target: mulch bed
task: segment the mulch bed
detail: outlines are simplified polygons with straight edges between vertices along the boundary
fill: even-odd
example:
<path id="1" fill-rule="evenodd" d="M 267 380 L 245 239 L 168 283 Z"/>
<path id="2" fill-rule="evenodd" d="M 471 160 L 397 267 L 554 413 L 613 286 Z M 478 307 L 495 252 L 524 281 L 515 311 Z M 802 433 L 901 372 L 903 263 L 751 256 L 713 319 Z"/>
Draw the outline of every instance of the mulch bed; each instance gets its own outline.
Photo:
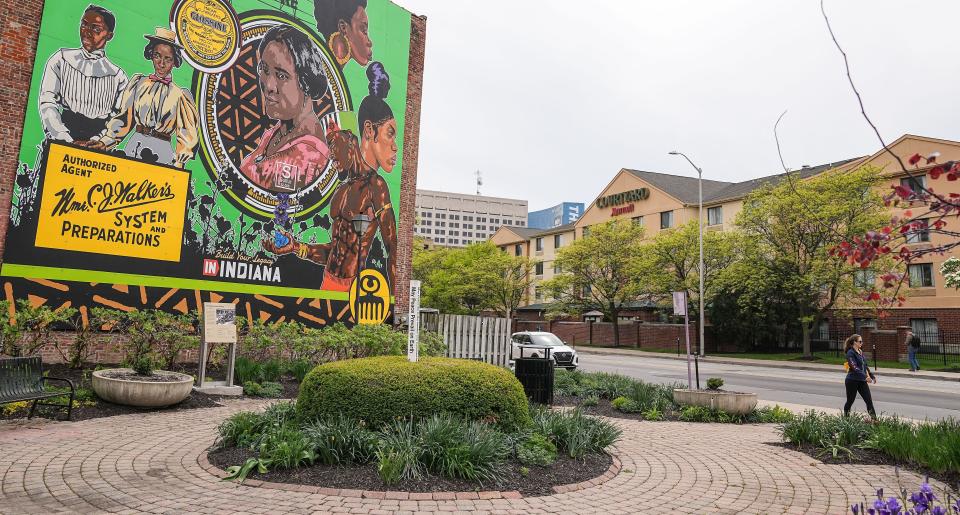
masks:
<path id="1" fill-rule="evenodd" d="M 910 463 L 901 462 L 883 453 L 870 449 L 864 449 L 854 448 L 850 450 L 854 453 L 852 458 L 843 453 L 834 458 L 832 453 L 821 454 L 822 449 L 813 445 L 806 444 L 799 447 L 791 443 L 783 442 L 772 442 L 767 445 L 779 447 L 801 452 L 825 464 L 851 464 L 896 466 L 902 469 L 911 471 L 919 475 L 940 481 L 953 488 L 955 492 L 960 492 L 960 473 L 954 472 L 939 473 Z M 910 492 L 916 491 L 920 485 L 903 484 L 902 486 Z M 888 489 L 896 489 L 896 485 L 888 485 Z"/>
<path id="2" fill-rule="evenodd" d="M 247 478 L 279 483 L 288 483 L 330 488 L 379 491 L 432 492 L 518 491 L 525 496 L 553 495 L 553 486 L 573 484 L 603 476 L 612 464 L 612 459 L 608 454 L 586 456 L 582 461 L 561 455 L 554 464 L 547 467 L 530 466 L 527 478 L 520 475 L 520 463 L 508 463 L 500 481 L 479 483 L 461 479 L 452 479 L 430 476 L 420 480 L 402 480 L 396 484 L 387 485 L 379 477 L 376 464 L 338 466 L 321 464 L 284 470 L 272 470 L 265 474 L 251 473 Z M 212 451 L 207 455 L 210 463 L 222 469 L 235 465 L 241 465 L 249 458 L 257 456 L 254 451 L 232 447 Z"/>
<path id="3" fill-rule="evenodd" d="M 222 406 L 221 401 L 225 399 L 236 399 L 241 397 L 225 397 L 192 392 L 188 398 L 178 404 L 163 408 L 140 408 L 115 404 L 96 398 L 92 406 L 78 406 L 73 409 L 72 420 L 76 421 L 121 415 L 154 412 L 165 412 L 216 407 Z M 70 379 L 78 390 L 82 388 L 90 389 L 90 376 L 94 368 L 83 370 L 72 369 L 62 364 L 44 365 L 44 370 L 49 376 Z M 66 408 L 38 407 L 36 416 L 63 420 L 66 415 Z M 296 398 L 300 385 L 291 377 L 285 377 L 280 381 L 284 388 L 283 398 Z M 29 412 L 29 405 L 25 408 L 18 409 L 10 413 L 0 412 L 0 420 L 8 420 L 26 418 Z M 198 372 L 198 364 L 180 364 L 173 368 L 173 371 L 194 375 Z M 223 371 L 214 369 L 208 372 L 208 377 L 223 377 Z M 102 368 L 114 368 L 120 366 L 104 365 Z M 53 386 L 61 386 L 57 383 L 49 383 Z M 0 405 L 1 409 L 7 405 Z"/>

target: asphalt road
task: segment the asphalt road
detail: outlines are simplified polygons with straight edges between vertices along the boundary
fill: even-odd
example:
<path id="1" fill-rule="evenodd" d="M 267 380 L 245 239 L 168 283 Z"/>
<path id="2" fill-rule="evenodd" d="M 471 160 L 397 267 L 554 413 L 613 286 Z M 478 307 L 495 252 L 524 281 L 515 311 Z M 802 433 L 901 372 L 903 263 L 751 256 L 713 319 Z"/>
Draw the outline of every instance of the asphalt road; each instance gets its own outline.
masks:
<path id="1" fill-rule="evenodd" d="M 706 363 L 700 363 L 701 386 L 705 387 L 707 377 L 720 377 L 725 381 L 723 389 L 758 393 L 758 399 L 782 403 L 842 410 L 845 399 L 843 370 L 838 366 L 838 372 L 796 370 L 764 367 Z M 881 413 L 919 419 L 960 418 L 960 383 L 925 379 L 884 377 L 880 374 L 877 384 L 870 385 L 876 409 Z M 646 381 L 666 384 L 687 382 L 686 361 L 637 356 L 607 355 L 580 353 L 580 370 L 619 373 Z M 866 412 L 863 401 L 858 397 L 853 410 Z"/>

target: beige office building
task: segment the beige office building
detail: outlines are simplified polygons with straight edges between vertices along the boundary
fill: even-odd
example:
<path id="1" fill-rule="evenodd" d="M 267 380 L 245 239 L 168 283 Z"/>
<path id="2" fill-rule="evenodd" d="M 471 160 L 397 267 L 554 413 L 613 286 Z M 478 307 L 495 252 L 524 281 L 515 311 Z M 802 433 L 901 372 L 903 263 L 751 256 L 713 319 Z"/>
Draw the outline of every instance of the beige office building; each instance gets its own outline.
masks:
<path id="1" fill-rule="evenodd" d="M 553 262 L 558 250 L 583 235 L 591 226 L 613 219 L 631 220 L 646 227 L 645 237 L 652 238 L 661 232 L 698 219 L 698 178 L 622 168 L 599 193 L 595 201 L 588 205 L 580 219 L 569 225 L 543 231 L 504 226 L 492 236 L 491 241 L 505 251 L 536 260 L 536 280 L 528 296 L 527 305 L 547 302 L 536 283 L 552 278 L 556 271 Z M 944 256 L 932 255 L 911 265 L 908 271 L 910 288 L 905 306 L 891 309 L 891 316 L 879 322 L 867 311 L 853 311 L 853 324 L 859 327 L 909 325 L 919 332 L 933 334 L 942 329 L 960 333 L 960 293 L 955 289 L 946 287 L 938 269 L 942 262 L 952 256 L 960 257 L 960 251 L 954 250 Z M 747 194 L 765 184 L 774 184 L 784 179 L 784 173 L 736 183 L 703 180 L 703 210 L 705 230 L 730 230 Z M 797 170 L 801 177 L 807 178 L 831 169 L 852 169 L 867 165 L 880 169 L 886 179 L 881 189 L 884 194 L 890 192 L 890 187 L 908 179 L 890 155 L 882 149 L 875 154 Z M 905 135 L 888 146 L 905 161 L 912 155 L 940 152 L 939 162 L 960 161 L 960 142 L 909 135 Z M 960 193 L 960 181 L 948 181 L 943 176 L 932 183 L 927 176 L 931 164 L 912 174 L 941 194 Z M 943 244 L 951 237 L 924 231 L 911 236 L 909 246 L 919 247 Z M 891 209 L 891 214 L 902 215 L 907 208 Z M 832 321 L 827 319 L 820 331 L 827 331 Z M 864 280 L 876 281 L 872 276 Z M 951 219 L 951 225 L 960 223 Z"/>
<path id="2" fill-rule="evenodd" d="M 512 199 L 417 189 L 416 194 L 416 212 L 415 235 L 428 240 L 435 246 L 462 247 L 472 243 L 486 241 L 502 226 L 524 228 L 527 222 L 528 205 L 526 200 Z"/>

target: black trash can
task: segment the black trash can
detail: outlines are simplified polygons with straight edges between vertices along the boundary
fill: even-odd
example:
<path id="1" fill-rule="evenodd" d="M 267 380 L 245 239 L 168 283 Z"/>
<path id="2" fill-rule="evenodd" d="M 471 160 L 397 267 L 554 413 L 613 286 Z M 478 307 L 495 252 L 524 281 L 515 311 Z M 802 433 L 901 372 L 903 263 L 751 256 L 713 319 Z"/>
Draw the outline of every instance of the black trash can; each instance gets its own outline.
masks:
<path id="1" fill-rule="evenodd" d="M 521 347 L 521 357 L 515 359 L 515 375 L 522 385 L 526 395 L 532 402 L 548 405 L 552 405 L 554 390 L 554 365 L 550 355 L 550 348 L 544 349 L 541 357 L 524 357 Z"/>

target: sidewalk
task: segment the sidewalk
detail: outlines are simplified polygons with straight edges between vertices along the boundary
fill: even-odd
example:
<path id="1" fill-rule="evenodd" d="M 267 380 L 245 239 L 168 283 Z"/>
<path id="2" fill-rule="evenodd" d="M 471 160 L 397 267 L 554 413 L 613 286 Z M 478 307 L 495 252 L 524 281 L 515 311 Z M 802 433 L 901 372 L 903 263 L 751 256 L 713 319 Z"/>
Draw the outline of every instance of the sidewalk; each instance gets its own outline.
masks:
<path id="1" fill-rule="evenodd" d="M 843 373 L 843 369 L 840 365 L 771 360 L 750 359 L 725 357 L 713 357 L 708 355 L 699 361 L 706 363 L 724 364 L 761 367 Z M 648 358 L 678 360 L 685 361 L 687 357 L 669 353 L 651 352 L 622 348 L 595 347 L 584 345 L 575 346 L 577 353 L 586 354 L 615 355 L 632 356 Z M 879 377 L 893 377 L 912 378 L 956 382 L 960 382 L 960 374 L 948 372 L 921 371 L 913 372 L 904 369 L 882 368 L 876 368 Z"/>

